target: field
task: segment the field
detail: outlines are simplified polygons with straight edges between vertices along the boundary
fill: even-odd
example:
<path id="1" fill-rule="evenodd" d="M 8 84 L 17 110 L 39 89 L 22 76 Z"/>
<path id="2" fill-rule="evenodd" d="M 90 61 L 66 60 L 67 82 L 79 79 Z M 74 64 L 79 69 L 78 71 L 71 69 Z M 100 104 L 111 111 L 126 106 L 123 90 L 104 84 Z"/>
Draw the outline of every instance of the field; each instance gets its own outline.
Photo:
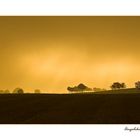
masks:
<path id="1" fill-rule="evenodd" d="M 132 89 L 125 89 L 127 90 L 110 91 L 106 91 L 98 93 L 86 94 L 48 94 L 0 94 L 0 124 L 140 124 L 140 90 Z"/>

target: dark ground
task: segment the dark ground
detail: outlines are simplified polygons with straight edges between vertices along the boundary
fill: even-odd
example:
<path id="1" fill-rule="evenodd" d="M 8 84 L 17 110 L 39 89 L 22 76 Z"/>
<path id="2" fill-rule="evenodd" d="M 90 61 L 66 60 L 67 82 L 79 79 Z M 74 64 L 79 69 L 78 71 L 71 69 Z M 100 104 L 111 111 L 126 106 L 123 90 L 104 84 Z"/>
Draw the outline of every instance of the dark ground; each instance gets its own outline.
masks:
<path id="1" fill-rule="evenodd" d="M 6 94 L 0 94 L 0 123 L 3 124 L 140 124 L 140 94 L 132 93 L 134 94 L 128 94 L 123 94 L 68 94 L 64 95 L 64 94 L 60 95 L 56 94 Z"/>

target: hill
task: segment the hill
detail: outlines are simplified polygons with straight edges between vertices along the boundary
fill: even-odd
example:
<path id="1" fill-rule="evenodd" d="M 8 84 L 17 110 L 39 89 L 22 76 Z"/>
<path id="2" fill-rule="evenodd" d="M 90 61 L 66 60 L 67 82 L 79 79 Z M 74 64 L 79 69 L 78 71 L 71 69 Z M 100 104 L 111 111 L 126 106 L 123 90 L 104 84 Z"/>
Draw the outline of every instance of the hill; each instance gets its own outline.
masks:
<path id="1" fill-rule="evenodd" d="M 121 93 L 122 90 L 114 91 L 113 92 L 109 91 L 103 91 L 107 94 L 98 94 L 100 93 L 92 94 L 59 94 L 61 95 L 55 94 L 0 94 L 0 123 L 3 124 L 140 124 L 140 91 L 133 89 L 128 89 Z"/>
<path id="2" fill-rule="evenodd" d="M 109 90 L 98 92 L 91 92 L 97 94 L 99 93 L 104 94 L 102 93 L 107 94 L 132 94 L 137 93 L 135 94 L 140 93 L 140 89 L 132 88 L 128 88 L 124 89 L 114 90 Z"/>

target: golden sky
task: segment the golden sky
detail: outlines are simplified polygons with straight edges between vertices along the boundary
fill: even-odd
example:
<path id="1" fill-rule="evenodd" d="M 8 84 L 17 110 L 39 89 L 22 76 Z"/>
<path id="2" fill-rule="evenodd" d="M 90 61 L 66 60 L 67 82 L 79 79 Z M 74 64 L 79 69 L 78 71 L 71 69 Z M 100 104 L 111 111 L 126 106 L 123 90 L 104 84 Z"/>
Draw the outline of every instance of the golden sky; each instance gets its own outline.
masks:
<path id="1" fill-rule="evenodd" d="M 78 17 L 60 16 L 56 17 L 51 16 L 37 17 L 38 16 L 30 17 L 1 17 L 0 18 L 0 89 L 7 89 L 12 90 L 17 87 L 21 87 L 26 91 L 32 92 L 35 89 L 41 89 L 42 92 L 67 92 L 67 86 L 74 86 L 83 83 L 91 88 L 96 87 L 104 88 L 108 89 L 111 84 L 116 81 L 125 82 L 128 87 L 134 87 L 134 82 L 140 80 L 140 17 L 110 17 L 112 16 L 106 17 L 94 17 L 96 16 L 86 17 L 82 16 Z"/>

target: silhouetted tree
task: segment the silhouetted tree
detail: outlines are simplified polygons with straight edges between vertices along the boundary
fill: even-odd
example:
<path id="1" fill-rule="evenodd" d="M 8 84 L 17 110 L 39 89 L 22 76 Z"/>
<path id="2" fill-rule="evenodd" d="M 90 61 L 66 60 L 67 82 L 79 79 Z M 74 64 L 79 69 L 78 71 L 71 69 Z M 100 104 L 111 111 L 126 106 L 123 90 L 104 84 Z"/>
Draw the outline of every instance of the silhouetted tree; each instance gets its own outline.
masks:
<path id="1" fill-rule="evenodd" d="M 136 81 L 138 82 L 135 82 L 135 88 L 140 89 L 140 81 Z"/>
<path id="2" fill-rule="evenodd" d="M 126 88 L 126 87 L 125 83 L 122 83 L 116 82 L 112 84 L 111 87 L 112 90 L 118 90 L 116 89 Z"/>
<path id="3" fill-rule="evenodd" d="M 17 89 L 14 89 L 13 93 L 23 94 L 24 93 L 23 89 L 19 88 L 15 88 Z"/>
<path id="4" fill-rule="evenodd" d="M 34 93 L 38 94 L 42 92 L 38 89 L 35 89 Z"/>
<path id="5" fill-rule="evenodd" d="M 87 87 L 86 90 L 87 91 L 92 91 L 92 88 Z"/>
<path id="6" fill-rule="evenodd" d="M 0 93 L 4 93 L 4 90 L 0 90 Z"/>
<path id="7" fill-rule="evenodd" d="M 3 92 L 9 94 L 10 92 L 8 89 Z"/>
<path id="8" fill-rule="evenodd" d="M 66 89 L 70 92 L 78 92 L 79 90 L 77 86 L 73 86 L 75 87 L 69 87 Z"/>
<path id="9" fill-rule="evenodd" d="M 71 87 L 67 87 L 67 90 L 70 92 L 79 92 L 88 91 L 92 91 L 92 89 L 88 87 L 81 83 L 82 84 L 80 84 L 77 86 Z"/>
<path id="10" fill-rule="evenodd" d="M 80 92 L 81 91 L 86 91 L 86 90 L 88 87 L 81 83 L 82 84 L 80 84 L 77 86 Z"/>
<path id="11" fill-rule="evenodd" d="M 125 83 L 121 83 L 121 88 L 126 88 L 126 84 Z"/>
<path id="12" fill-rule="evenodd" d="M 73 92 L 75 90 L 71 87 L 67 87 L 67 89 L 69 92 Z"/>

